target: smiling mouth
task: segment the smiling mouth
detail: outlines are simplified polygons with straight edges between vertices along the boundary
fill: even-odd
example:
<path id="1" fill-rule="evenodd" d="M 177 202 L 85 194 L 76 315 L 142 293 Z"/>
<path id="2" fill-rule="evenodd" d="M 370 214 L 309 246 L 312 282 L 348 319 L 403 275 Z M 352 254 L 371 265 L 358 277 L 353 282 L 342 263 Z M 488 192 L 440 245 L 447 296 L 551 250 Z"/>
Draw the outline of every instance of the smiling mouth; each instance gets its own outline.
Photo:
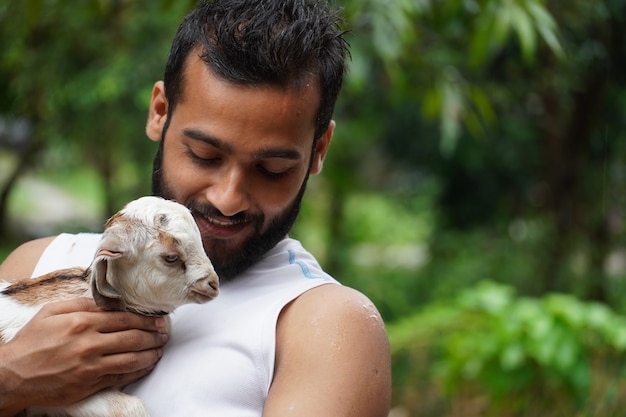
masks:
<path id="1" fill-rule="evenodd" d="M 213 217 L 206 217 L 198 213 L 194 213 L 194 217 L 203 237 L 218 238 L 224 239 L 231 238 L 240 233 L 249 223 L 248 221 L 235 219 L 220 219 Z"/>
<path id="2" fill-rule="evenodd" d="M 246 223 L 246 222 L 242 220 L 238 221 L 234 221 L 230 220 L 229 221 L 219 220 L 215 218 L 204 218 L 203 216 L 204 219 L 213 224 L 220 227 L 234 227 L 241 224 Z"/>

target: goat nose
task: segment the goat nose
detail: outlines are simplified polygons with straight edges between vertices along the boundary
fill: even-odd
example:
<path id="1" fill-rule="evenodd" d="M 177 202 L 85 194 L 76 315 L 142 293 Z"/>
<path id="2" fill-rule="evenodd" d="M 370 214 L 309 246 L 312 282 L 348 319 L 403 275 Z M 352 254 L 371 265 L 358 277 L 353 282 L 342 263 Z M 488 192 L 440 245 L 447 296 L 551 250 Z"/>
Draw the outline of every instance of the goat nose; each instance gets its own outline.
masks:
<path id="1" fill-rule="evenodd" d="M 219 283 L 217 275 L 213 272 L 207 275 L 193 283 L 191 290 L 192 294 L 196 295 L 192 297 L 198 302 L 205 302 L 210 300 L 216 297 L 219 293 Z"/>
<path id="2" fill-rule="evenodd" d="M 213 274 L 212 274 L 209 279 L 209 283 L 210 287 L 217 291 L 218 289 L 219 291 L 219 281 L 217 275 Z"/>

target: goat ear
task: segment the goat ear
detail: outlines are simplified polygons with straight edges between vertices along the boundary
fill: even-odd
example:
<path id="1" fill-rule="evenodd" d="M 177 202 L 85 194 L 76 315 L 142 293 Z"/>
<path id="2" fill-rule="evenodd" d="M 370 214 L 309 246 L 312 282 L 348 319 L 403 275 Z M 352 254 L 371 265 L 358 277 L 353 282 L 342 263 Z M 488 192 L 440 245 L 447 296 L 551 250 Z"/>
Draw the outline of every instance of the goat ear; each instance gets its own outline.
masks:
<path id="1" fill-rule="evenodd" d="M 108 278 L 109 271 L 109 264 L 124 255 L 120 252 L 115 252 L 105 249 L 100 249 L 96 256 L 91 268 L 91 289 L 92 295 L 97 305 L 107 310 L 122 310 L 124 306 L 121 295 L 111 284 Z"/>

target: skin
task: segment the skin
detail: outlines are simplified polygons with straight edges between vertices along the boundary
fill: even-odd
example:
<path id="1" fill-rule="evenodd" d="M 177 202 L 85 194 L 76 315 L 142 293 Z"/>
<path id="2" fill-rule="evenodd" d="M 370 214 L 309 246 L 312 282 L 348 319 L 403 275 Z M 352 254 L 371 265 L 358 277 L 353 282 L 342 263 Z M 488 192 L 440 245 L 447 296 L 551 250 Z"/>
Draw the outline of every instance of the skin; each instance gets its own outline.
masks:
<path id="1" fill-rule="evenodd" d="M 263 231 L 291 205 L 308 176 L 319 173 L 332 138 L 334 121 L 313 149 L 314 120 L 319 100 L 318 84 L 312 80 L 298 88 L 253 87 L 234 85 L 215 78 L 193 53 L 188 59 L 185 76 L 186 84 L 195 86 L 186 90 L 171 117 L 164 139 L 163 179 L 176 200 L 183 203 L 191 201 L 215 207 L 219 212 L 196 217 L 209 256 L 228 256 L 259 230 Z M 317 417 L 321 415 L 364 417 L 382 417 L 388 415 L 391 392 L 390 353 L 383 321 L 372 303 L 356 290 L 337 285 L 323 285 L 306 292 L 285 307 L 278 318 L 275 374 L 263 413 L 264 417 Z M 44 355 L 45 351 L 31 341 L 41 339 L 41 334 L 56 334 L 46 328 L 48 319 L 61 329 L 79 318 L 83 320 L 65 340 L 79 358 L 89 358 L 64 371 L 67 378 L 58 382 L 63 402 L 81 398 L 93 392 L 79 383 L 101 387 L 143 376 L 159 357 L 162 340 L 158 323 L 127 317 L 121 321 L 110 313 L 96 311 L 84 300 L 52 306 L 30 322 L 13 341 L 0 348 L 0 360 L 20 353 L 19 348 Z M 17 249 L 0 268 L 0 279 L 15 274 L 28 276 L 49 240 L 31 242 Z M 153 88 L 146 131 L 152 141 L 162 141 L 168 115 L 163 83 L 158 81 Z M 14 392 L 45 400 L 41 387 L 63 373 L 52 364 L 41 362 L 36 386 L 29 390 L 24 388 L 28 378 L 11 378 L 21 389 Z M 120 347 L 112 356 L 118 364 L 105 363 L 103 351 L 112 354 L 113 337 L 120 343 L 127 332 L 133 332 L 134 346 Z M 242 213 L 253 218 L 263 218 L 262 224 L 247 222 L 234 224 L 231 220 Z M 48 349 L 52 354 L 69 356 L 57 340 L 51 340 Z M 26 404 L 9 395 L 3 400 L 18 403 L 8 410 L 15 412 Z M 22 372 L 27 354 L 22 354 L 20 360 L 10 362 Z M 6 353 L 15 340 L 17 347 Z M 119 366 L 126 359 L 127 367 Z M 0 412 L 3 403 L 0 392 Z"/>

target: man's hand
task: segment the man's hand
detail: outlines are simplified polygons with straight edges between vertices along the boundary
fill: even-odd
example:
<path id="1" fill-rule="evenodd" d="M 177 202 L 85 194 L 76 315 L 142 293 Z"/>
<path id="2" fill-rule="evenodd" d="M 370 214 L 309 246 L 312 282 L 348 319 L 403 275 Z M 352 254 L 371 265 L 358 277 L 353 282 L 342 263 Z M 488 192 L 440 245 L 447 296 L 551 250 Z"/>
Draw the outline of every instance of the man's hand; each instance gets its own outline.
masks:
<path id="1" fill-rule="evenodd" d="M 105 312 L 90 299 L 82 298 L 75 300 L 48 304 L 5 345 L 0 345 L 0 416 L 11 416 L 31 405 L 64 405 L 73 403 L 107 387 L 127 384 L 140 378 L 152 370 L 162 354 L 161 348 L 168 338 L 166 320 L 162 318 L 147 317 L 125 312 Z"/>

